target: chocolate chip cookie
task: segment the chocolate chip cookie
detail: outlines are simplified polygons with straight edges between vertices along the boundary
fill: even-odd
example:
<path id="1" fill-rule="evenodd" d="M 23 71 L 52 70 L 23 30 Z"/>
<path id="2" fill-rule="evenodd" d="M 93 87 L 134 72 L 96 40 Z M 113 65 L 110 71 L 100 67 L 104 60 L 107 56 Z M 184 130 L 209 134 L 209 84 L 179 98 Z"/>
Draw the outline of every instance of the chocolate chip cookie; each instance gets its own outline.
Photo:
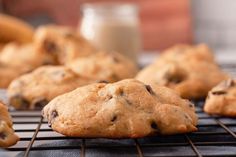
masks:
<path id="1" fill-rule="evenodd" d="M 48 121 L 52 129 L 66 136 L 85 137 L 125 138 L 134 138 L 147 136 L 157 134 L 162 134 L 166 135 L 171 134 L 175 134 L 196 131 L 197 119 L 194 106 L 190 101 L 182 99 L 173 91 L 165 87 L 155 85 L 153 86 L 146 85 L 139 81 L 132 79 L 128 79 L 113 83 L 96 83 L 81 87 L 80 87 L 75 90 L 57 97 L 44 107 L 42 114 Z"/>
<path id="2" fill-rule="evenodd" d="M 12 126 L 13 125 L 12 122 L 10 115 L 9 115 L 7 107 L 0 102 L 0 147 L 8 147 L 15 144 L 19 139 L 19 137 L 15 134 L 13 129 Z"/>
<path id="3" fill-rule="evenodd" d="M 230 79 L 229 79 L 222 82 L 212 89 L 208 94 L 208 96 L 205 103 L 204 110 L 206 112 L 210 114 L 220 115 L 232 117 L 236 117 L 236 80 Z"/>
<path id="4" fill-rule="evenodd" d="M 91 78 L 101 80 L 105 80 L 111 82 L 113 82 L 121 80 L 127 78 L 132 78 L 136 75 L 137 71 L 138 71 L 136 66 L 132 61 L 118 53 L 112 52 L 113 53 L 100 52 L 86 57 L 82 57 L 77 59 L 68 65 L 75 73 Z"/>
<path id="5" fill-rule="evenodd" d="M 38 67 L 42 65 L 49 64 L 56 64 L 55 60 L 49 55 L 43 52 L 37 51 L 35 50 L 33 45 L 32 44 L 20 45 L 15 43 L 11 43 L 4 47 L 4 48 L 0 54 L 0 88 L 6 88 L 12 80 L 21 75 L 25 73 L 29 72 Z"/>
<path id="6" fill-rule="evenodd" d="M 215 60 L 211 61 L 211 55 L 204 58 L 203 51 L 196 51 L 187 53 L 184 51 L 182 55 L 179 51 L 175 57 L 175 53 L 171 51 L 171 52 L 162 55 L 158 58 L 156 62 L 146 67 L 137 74 L 136 79 L 148 84 L 154 84 L 163 85 L 173 89 L 179 93 L 183 98 L 192 99 L 197 99 L 204 98 L 207 94 L 210 89 L 223 80 L 229 78 L 218 66 L 214 61 Z"/>
<path id="7" fill-rule="evenodd" d="M 40 109 L 52 99 L 57 96 L 64 93 L 68 92 L 78 87 L 83 85 L 88 84 L 92 81 L 95 82 L 95 81 L 79 75 L 74 73 L 73 71 L 66 67 L 62 66 L 42 66 L 31 73 L 23 75 L 12 82 L 9 86 L 7 92 L 10 104 L 17 109 Z"/>
<path id="8" fill-rule="evenodd" d="M 64 64 L 69 62 L 79 57 L 88 55 L 95 52 L 95 48 L 85 39 L 72 29 L 66 27 L 53 25 L 49 25 L 45 26 L 42 26 L 37 29 L 34 38 L 35 47 L 40 51 L 45 52 L 49 54 L 54 55 L 54 58 L 57 59 L 59 64 Z"/>

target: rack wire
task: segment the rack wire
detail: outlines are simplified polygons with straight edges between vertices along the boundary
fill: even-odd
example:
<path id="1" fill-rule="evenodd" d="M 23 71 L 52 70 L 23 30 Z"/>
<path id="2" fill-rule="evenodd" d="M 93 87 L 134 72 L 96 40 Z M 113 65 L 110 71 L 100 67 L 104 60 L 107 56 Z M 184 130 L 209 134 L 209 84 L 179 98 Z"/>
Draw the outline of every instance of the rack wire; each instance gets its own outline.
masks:
<path id="1" fill-rule="evenodd" d="M 41 117 L 41 111 L 12 111 L 10 112 L 13 118 L 14 126 L 16 132 L 20 137 L 20 141 L 15 145 L 6 149 L 0 150 L 0 156 L 7 157 L 19 156 L 20 157 L 48 157 L 46 156 L 54 157 L 58 156 L 69 157 L 95 157 L 99 156 L 108 157 L 118 157 L 122 156 L 129 157 L 162 157 L 166 156 L 171 157 L 236 157 L 236 119 L 216 116 L 211 116 L 203 112 L 202 108 L 205 103 L 202 101 L 196 101 L 196 111 L 199 118 L 198 131 L 193 133 L 168 136 L 157 136 L 135 139 L 105 139 L 101 138 L 93 139 L 85 139 L 69 137 L 66 137 L 55 132 L 48 126 L 46 120 Z M 223 68 L 235 76 L 235 70 L 236 66 L 226 65 Z"/>

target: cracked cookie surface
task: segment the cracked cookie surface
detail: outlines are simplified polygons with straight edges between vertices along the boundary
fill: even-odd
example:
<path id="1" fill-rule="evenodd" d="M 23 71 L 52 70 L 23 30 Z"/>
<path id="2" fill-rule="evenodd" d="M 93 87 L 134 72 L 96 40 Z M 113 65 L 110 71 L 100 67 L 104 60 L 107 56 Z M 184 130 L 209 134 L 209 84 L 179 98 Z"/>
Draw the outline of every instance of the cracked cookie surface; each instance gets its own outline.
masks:
<path id="1" fill-rule="evenodd" d="M 96 83 L 78 88 L 75 90 L 57 97 L 44 107 L 42 114 L 48 121 L 52 129 L 66 136 L 85 137 L 125 138 L 134 138 L 148 136 L 158 134 L 162 134 L 166 135 L 171 134 L 175 134 L 196 131 L 197 119 L 194 106 L 190 101 L 181 98 L 172 90 L 168 88 L 156 85 L 152 86 L 146 85 L 139 81 L 132 79 L 128 79 L 113 83 Z"/>

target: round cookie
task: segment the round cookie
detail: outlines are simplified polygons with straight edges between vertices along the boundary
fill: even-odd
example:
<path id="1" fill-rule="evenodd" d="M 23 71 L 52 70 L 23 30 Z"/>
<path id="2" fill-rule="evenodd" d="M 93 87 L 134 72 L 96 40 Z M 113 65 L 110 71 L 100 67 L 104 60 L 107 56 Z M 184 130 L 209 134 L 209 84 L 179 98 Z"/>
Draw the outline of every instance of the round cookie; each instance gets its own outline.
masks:
<path id="1" fill-rule="evenodd" d="M 113 82 L 121 80 L 127 78 L 133 78 L 136 74 L 138 70 L 136 66 L 132 61 L 118 53 L 112 52 L 113 53 L 100 52 L 86 57 L 82 57 L 75 60 L 69 64 L 67 65 L 76 73 L 85 76 L 89 78 L 92 78 L 100 80 L 105 80 L 111 82 Z"/>
<path id="2" fill-rule="evenodd" d="M 119 138 L 134 138 L 147 136 L 157 134 L 175 134 L 196 131 L 197 120 L 197 116 L 195 113 L 194 105 L 190 101 L 182 99 L 173 91 L 165 87 L 145 85 L 139 81 L 132 79 L 128 79 L 113 83 L 108 84 L 104 83 L 97 83 L 81 87 L 75 90 L 57 97 L 44 107 L 42 114 L 48 121 L 52 129 L 66 136 L 83 137 L 89 138 L 92 137 Z"/>
<path id="3" fill-rule="evenodd" d="M 52 25 L 48 25 L 46 26 L 42 26 L 37 29 L 34 38 L 34 43 L 36 48 L 43 52 L 54 55 L 54 58 L 57 59 L 57 60 L 59 64 L 63 64 L 68 63 L 76 58 L 86 56 L 95 52 L 95 48 L 85 39 L 76 32 L 73 30 L 67 27 Z"/>
<path id="4" fill-rule="evenodd" d="M 0 147 L 8 147 L 15 144 L 19 139 L 19 137 L 15 134 L 13 129 L 12 126 L 13 125 L 10 115 L 9 115 L 7 107 L 0 102 Z"/>
<path id="5" fill-rule="evenodd" d="M 23 75 L 13 81 L 9 86 L 7 92 L 8 98 L 11 105 L 18 109 L 40 109 L 50 101 L 50 100 L 59 95 L 70 91 L 78 87 L 83 85 L 88 84 L 92 81 L 95 82 L 95 81 L 79 75 L 74 73 L 73 71 L 66 67 L 62 66 L 44 66 L 39 68 L 28 74 Z"/>
<path id="6" fill-rule="evenodd" d="M 25 73 L 29 72 L 38 67 L 42 65 L 49 64 L 56 64 L 55 60 L 50 56 L 49 55 L 42 52 L 38 51 L 35 50 L 32 44 L 18 45 L 20 44 L 14 43 L 10 43 L 4 47 L 0 54 L 0 88 L 5 88 L 9 85 L 12 80 Z"/>
<path id="7" fill-rule="evenodd" d="M 217 65 L 206 62 L 202 62 L 194 61 L 189 62 L 187 61 L 182 63 L 176 62 L 167 61 L 165 62 L 158 62 L 160 63 L 150 65 L 139 72 L 135 78 L 148 84 L 156 84 L 166 86 L 173 89 L 178 93 L 179 93 L 181 97 L 189 99 L 197 99 L 204 98 L 207 94 L 209 90 L 221 81 L 228 78 L 225 74 L 221 71 Z"/>
<path id="8" fill-rule="evenodd" d="M 5 43 L 15 41 L 13 42 L 23 43 L 27 43 L 32 41 L 33 33 L 34 35 L 34 30 L 32 26 L 26 23 L 19 19 L 15 18 L 12 16 L 10 16 L 3 14 L 0 13 L 0 42 L 4 42 Z"/>
<path id="9" fill-rule="evenodd" d="M 208 94 L 204 107 L 204 111 L 210 114 L 212 114 L 232 117 L 236 117 L 236 80 L 230 79 L 229 79 L 222 82 L 212 89 Z"/>
<path id="10" fill-rule="evenodd" d="M 171 53 L 162 55 L 158 58 L 156 62 L 146 67 L 137 74 L 136 79 L 148 84 L 154 84 L 163 85 L 173 89 L 179 93 L 181 97 L 189 99 L 199 99 L 204 98 L 211 89 L 216 85 L 223 80 L 227 79 L 228 77 L 218 66 L 215 62 L 211 61 L 210 57 L 206 57 L 206 59 L 202 59 L 205 57 L 200 52 L 206 52 L 204 51 L 196 51 L 200 55 L 194 55 L 190 53 L 186 53 L 184 52 L 178 56 L 174 57 Z"/>

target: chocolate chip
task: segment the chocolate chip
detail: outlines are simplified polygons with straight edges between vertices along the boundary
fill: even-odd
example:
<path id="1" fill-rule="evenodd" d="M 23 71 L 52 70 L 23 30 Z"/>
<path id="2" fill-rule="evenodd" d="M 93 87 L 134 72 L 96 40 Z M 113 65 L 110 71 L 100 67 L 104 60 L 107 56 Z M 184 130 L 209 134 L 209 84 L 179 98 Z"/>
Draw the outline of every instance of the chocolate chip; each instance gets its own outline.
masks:
<path id="1" fill-rule="evenodd" d="M 121 96 L 125 96 L 125 94 L 123 90 L 124 89 L 120 89 L 119 94 Z"/>
<path id="2" fill-rule="evenodd" d="M 115 63 L 119 63 L 120 62 L 118 58 L 114 56 L 112 58 Z"/>
<path id="3" fill-rule="evenodd" d="M 189 119 L 189 118 L 185 113 L 184 117 L 187 119 Z"/>
<path id="4" fill-rule="evenodd" d="M 30 105 L 30 104 L 27 100 L 23 98 L 24 97 L 20 95 L 16 95 L 10 98 L 10 104 L 16 108 L 19 109 L 17 108 L 22 109 L 28 109 Z"/>
<path id="5" fill-rule="evenodd" d="M 5 134 L 2 132 L 0 132 L 0 139 L 4 139 L 3 140 L 6 138 L 6 134 Z"/>
<path id="6" fill-rule="evenodd" d="M 53 110 L 51 114 L 53 119 L 57 117 L 58 115 L 58 113 L 55 109 L 54 112 Z"/>
<path id="7" fill-rule="evenodd" d="M 150 93 L 150 94 L 155 95 L 155 93 L 152 89 L 150 85 L 145 85 L 146 90 Z"/>
<path id="8" fill-rule="evenodd" d="M 113 96 L 108 94 L 105 99 L 105 101 L 108 101 L 113 98 Z"/>
<path id="9" fill-rule="evenodd" d="M 112 74 L 111 77 L 111 79 L 115 82 L 121 79 L 115 74 Z"/>
<path id="10" fill-rule="evenodd" d="M 151 124 L 151 128 L 155 130 L 158 130 L 158 126 L 157 126 L 156 122 L 152 121 Z"/>
<path id="11" fill-rule="evenodd" d="M 189 107 L 192 108 L 195 106 L 191 103 L 189 103 Z"/>
<path id="12" fill-rule="evenodd" d="M 55 109 L 53 112 L 52 110 L 51 117 L 52 118 L 48 119 L 48 126 L 51 127 L 53 119 L 54 120 L 58 115 L 58 113 Z"/>
<path id="13" fill-rule="evenodd" d="M 54 53 L 56 51 L 58 51 L 58 49 L 55 43 L 48 40 L 45 40 L 44 43 L 44 48 L 45 48 L 47 52 Z"/>
<path id="14" fill-rule="evenodd" d="M 54 63 L 53 62 L 48 60 L 44 60 L 42 63 L 42 65 L 53 65 Z"/>
<path id="15" fill-rule="evenodd" d="M 128 105 L 132 105 L 132 102 L 130 100 L 126 99 L 125 99 Z"/>
<path id="16" fill-rule="evenodd" d="M 228 93 L 225 91 L 212 91 L 212 94 L 215 95 L 222 95 Z"/>
<path id="17" fill-rule="evenodd" d="M 110 83 L 108 81 L 104 80 L 101 80 L 97 81 L 97 83 Z"/>
<path id="18" fill-rule="evenodd" d="M 111 122 L 113 122 L 117 120 L 117 116 L 115 115 L 114 115 L 111 120 Z"/>
<path id="19" fill-rule="evenodd" d="M 168 81 L 176 84 L 182 82 L 182 78 L 176 77 L 172 77 L 168 79 Z"/>
<path id="20" fill-rule="evenodd" d="M 176 70 L 172 72 L 171 71 L 167 71 L 164 76 L 164 77 L 167 81 L 167 82 L 176 84 L 181 82 L 185 80 L 186 77 L 185 74 L 181 73 L 178 73 Z"/>
<path id="21" fill-rule="evenodd" d="M 36 100 L 33 102 L 35 109 L 41 109 L 49 102 L 45 99 L 39 99 L 37 100 Z"/>

